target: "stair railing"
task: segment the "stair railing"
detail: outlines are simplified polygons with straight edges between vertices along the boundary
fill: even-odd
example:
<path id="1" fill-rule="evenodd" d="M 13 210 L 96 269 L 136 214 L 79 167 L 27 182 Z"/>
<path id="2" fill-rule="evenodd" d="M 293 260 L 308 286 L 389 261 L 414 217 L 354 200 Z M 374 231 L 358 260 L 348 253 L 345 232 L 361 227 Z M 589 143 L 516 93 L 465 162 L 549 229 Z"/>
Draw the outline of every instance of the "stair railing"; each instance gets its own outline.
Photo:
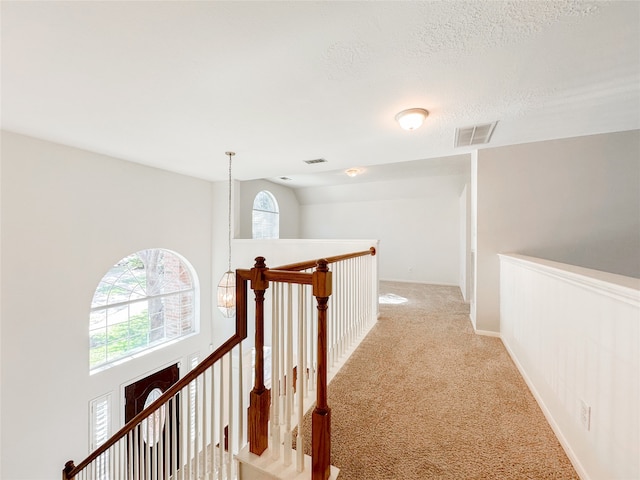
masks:
<path id="1" fill-rule="evenodd" d="M 263 258 L 258 256 L 254 269 L 237 271 L 239 280 L 251 283 L 256 299 L 255 380 L 249 403 L 249 451 L 260 456 L 270 445 L 272 458 L 277 461 L 281 457 L 284 468 L 292 465 L 292 442 L 293 428 L 297 425 L 295 469 L 299 472 L 305 469 L 302 446 L 304 442 L 303 417 L 310 403 L 309 392 L 315 390 L 315 406 L 311 418 L 311 479 L 316 480 L 327 480 L 330 474 L 331 430 L 331 412 L 327 400 L 327 376 L 329 371 L 376 317 L 377 291 L 377 280 L 373 259 L 375 249 L 322 259 L 316 262 L 304 262 L 268 269 Z M 271 328 L 271 389 L 266 388 L 264 379 L 265 313 L 265 293 L 271 285 L 271 317 L 268 323 Z M 246 306 L 237 304 L 237 312 L 243 319 L 246 314 Z"/>
<path id="2" fill-rule="evenodd" d="M 242 380 L 237 373 L 242 371 L 242 360 L 241 342 L 246 336 L 244 328 L 236 321 L 237 333 L 140 413 L 77 466 L 71 461 L 66 463 L 62 476 L 63 480 L 157 480 L 203 478 L 231 479 L 235 477 L 232 447 L 235 434 L 239 450 L 244 444 L 242 420 Z M 236 350 L 239 364 L 235 373 L 233 359 L 234 346 Z"/>
<path id="3" fill-rule="evenodd" d="M 291 426 L 298 424 L 296 469 L 304 470 L 302 420 L 309 391 L 316 390 L 316 405 L 312 415 L 312 480 L 328 480 L 330 472 L 330 409 L 327 403 L 327 371 L 375 316 L 373 310 L 377 297 L 372 262 L 364 262 L 362 257 L 376 255 L 373 247 L 366 251 L 332 257 L 318 261 L 304 262 L 268 269 L 262 257 L 257 257 L 255 266 L 251 270 L 236 269 L 236 331 L 234 335 L 76 466 L 73 461 L 66 462 L 62 475 L 63 480 L 180 480 L 204 478 L 227 479 L 242 478 L 233 458 L 233 452 L 240 452 L 248 441 L 250 452 L 261 456 L 271 441 L 273 447 L 282 445 L 280 432 L 284 424 L 284 464 L 291 461 Z M 243 353 L 242 342 L 247 337 L 248 283 L 255 294 L 255 360 L 254 385 L 249 395 L 246 439 L 244 433 Z M 279 296 L 272 298 L 272 352 L 271 389 L 266 389 L 264 374 L 265 320 L 264 309 L 265 293 L 271 283 Z M 293 327 L 292 315 L 294 298 L 298 309 L 298 327 Z M 317 322 L 313 321 L 311 296 L 316 298 Z M 288 324 L 284 325 L 281 312 L 286 312 Z M 276 398 L 272 403 L 271 392 L 275 385 Z M 273 457 L 278 457 L 279 448 L 274 448 Z M 296 390 L 298 394 L 295 409 L 293 403 Z M 293 294 L 293 284 L 298 285 L 298 292 Z M 293 341 L 293 333 L 298 333 L 297 342 Z M 328 315 L 329 305 L 336 311 Z M 297 352 L 294 360 L 293 343 Z"/>

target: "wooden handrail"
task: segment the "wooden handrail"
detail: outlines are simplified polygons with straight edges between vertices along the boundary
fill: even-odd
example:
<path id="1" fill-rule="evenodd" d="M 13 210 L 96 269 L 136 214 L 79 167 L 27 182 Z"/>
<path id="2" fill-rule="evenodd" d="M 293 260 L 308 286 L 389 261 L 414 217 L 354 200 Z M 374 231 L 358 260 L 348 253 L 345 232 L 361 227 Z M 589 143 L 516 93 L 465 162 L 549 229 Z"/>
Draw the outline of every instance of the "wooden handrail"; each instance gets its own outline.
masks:
<path id="1" fill-rule="evenodd" d="M 368 250 L 335 256 L 322 258 L 329 264 L 353 258 L 369 255 L 374 256 L 376 255 L 376 251 L 375 247 L 371 247 Z M 318 265 L 318 260 L 310 260 L 312 261 L 307 261 L 289 264 L 282 266 L 280 266 L 270 269 L 270 271 L 277 270 L 281 271 L 286 270 L 300 271 L 314 268 Z"/>

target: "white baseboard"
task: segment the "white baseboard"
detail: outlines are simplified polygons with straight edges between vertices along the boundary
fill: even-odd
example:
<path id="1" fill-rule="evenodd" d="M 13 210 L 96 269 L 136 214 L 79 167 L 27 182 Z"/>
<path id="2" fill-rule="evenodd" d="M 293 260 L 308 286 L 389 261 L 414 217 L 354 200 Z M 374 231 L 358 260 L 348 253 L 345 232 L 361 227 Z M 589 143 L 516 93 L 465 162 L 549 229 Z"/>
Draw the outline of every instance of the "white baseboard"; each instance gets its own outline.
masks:
<path id="1" fill-rule="evenodd" d="M 572 447 L 557 424 L 535 386 L 516 356 L 502 337 L 502 342 L 510 357 L 514 363 L 534 397 L 558 440 L 581 480 L 592 480 L 589 476 L 574 451 Z"/>
<path id="2" fill-rule="evenodd" d="M 501 338 L 500 332 L 489 331 L 485 330 L 474 330 L 477 335 L 493 337 Z"/>

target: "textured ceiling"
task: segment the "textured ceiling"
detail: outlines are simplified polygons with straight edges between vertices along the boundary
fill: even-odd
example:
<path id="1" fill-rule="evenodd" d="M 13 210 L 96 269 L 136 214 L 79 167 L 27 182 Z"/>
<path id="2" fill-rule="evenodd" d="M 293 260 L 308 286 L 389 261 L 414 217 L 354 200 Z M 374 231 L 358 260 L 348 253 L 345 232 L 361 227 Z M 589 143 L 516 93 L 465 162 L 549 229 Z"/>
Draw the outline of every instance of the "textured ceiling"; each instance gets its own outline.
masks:
<path id="1" fill-rule="evenodd" d="M 1 5 L 2 75 L 2 128 L 185 174 L 216 180 L 226 178 L 227 150 L 235 150 L 234 176 L 240 179 L 291 177 L 291 186 L 316 184 L 304 176 L 360 166 L 374 173 L 375 165 L 433 159 L 442 170 L 441 158 L 471 151 L 453 147 L 456 127 L 499 121 L 489 146 L 502 145 L 640 128 L 640 2 L 541 1 L 405 2 L 185 2 L 3 1 Z M 411 107 L 427 108 L 431 113 L 421 129 L 411 132 L 400 130 L 393 118 L 398 111 Z M 307 165 L 303 160 L 326 158 L 327 164 Z"/>

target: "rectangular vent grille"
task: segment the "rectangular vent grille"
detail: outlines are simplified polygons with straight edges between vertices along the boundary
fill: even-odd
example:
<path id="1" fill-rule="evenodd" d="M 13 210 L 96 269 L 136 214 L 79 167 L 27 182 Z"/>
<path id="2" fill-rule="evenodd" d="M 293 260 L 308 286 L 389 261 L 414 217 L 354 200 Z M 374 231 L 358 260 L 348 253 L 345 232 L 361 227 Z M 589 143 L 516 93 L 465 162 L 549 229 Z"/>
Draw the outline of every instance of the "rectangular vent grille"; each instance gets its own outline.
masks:
<path id="1" fill-rule="evenodd" d="M 489 143 L 493 132 L 498 122 L 497 122 L 456 129 L 455 147 L 462 147 L 483 144 Z"/>
<path id="2" fill-rule="evenodd" d="M 326 163 L 328 161 L 320 157 L 320 159 L 306 160 L 304 160 L 305 163 L 310 164 Z"/>

